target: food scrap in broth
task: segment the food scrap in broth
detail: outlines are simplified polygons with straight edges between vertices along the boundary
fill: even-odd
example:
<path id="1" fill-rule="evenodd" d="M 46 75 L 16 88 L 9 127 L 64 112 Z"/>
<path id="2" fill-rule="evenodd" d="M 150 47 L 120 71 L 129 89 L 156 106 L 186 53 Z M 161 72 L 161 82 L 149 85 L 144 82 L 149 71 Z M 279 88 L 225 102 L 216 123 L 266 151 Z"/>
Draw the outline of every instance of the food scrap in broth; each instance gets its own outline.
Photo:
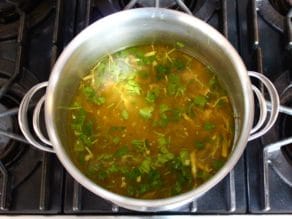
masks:
<path id="1" fill-rule="evenodd" d="M 144 199 L 152 199 L 165 198 L 186 192 L 200 185 L 207 180 L 221 168 L 227 159 L 231 150 L 234 133 L 234 123 L 232 107 L 228 96 L 217 80 L 216 75 L 205 65 L 183 51 L 183 44 L 179 43 L 172 47 L 165 45 L 147 45 L 128 48 L 99 59 L 96 64 L 82 80 L 69 111 L 70 134 L 72 135 L 72 143 L 69 150 L 74 162 L 83 173 L 99 185 L 113 192 L 127 196 Z"/>

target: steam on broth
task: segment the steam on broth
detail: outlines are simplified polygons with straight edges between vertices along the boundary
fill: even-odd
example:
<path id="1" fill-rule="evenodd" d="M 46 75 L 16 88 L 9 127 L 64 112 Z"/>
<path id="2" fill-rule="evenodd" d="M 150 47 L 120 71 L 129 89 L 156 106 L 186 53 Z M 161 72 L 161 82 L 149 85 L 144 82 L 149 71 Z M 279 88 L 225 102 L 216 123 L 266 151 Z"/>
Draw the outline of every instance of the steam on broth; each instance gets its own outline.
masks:
<path id="1" fill-rule="evenodd" d="M 225 91 L 220 85 L 214 73 L 205 65 L 183 51 L 183 44 L 178 42 L 175 46 L 159 45 L 147 45 L 128 48 L 99 59 L 96 64 L 82 80 L 69 110 L 69 131 L 72 141 L 69 150 L 71 156 L 78 168 L 87 176 L 99 185 L 113 192 L 127 196 L 145 199 L 155 199 L 168 197 L 188 191 L 198 186 L 207 180 L 219 170 L 228 158 L 232 146 L 234 121 L 231 103 Z"/>

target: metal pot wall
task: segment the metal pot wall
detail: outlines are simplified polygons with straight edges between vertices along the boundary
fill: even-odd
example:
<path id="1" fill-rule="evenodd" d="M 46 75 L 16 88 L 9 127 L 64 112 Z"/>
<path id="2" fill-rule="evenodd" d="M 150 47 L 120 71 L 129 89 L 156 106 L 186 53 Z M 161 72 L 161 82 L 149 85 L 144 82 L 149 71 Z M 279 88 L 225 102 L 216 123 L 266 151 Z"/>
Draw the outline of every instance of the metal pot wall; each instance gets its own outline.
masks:
<path id="1" fill-rule="evenodd" d="M 179 207 L 197 198 L 209 190 L 228 174 L 242 154 L 248 141 L 265 134 L 274 123 L 277 117 L 279 108 L 279 99 L 273 84 L 261 74 L 253 72 L 248 72 L 240 57 L 232 46 L 220 33 L 204 22 L 192 16 L 172 10 L 155 8 L 144 8 L 142 9 L 134 9 L 116 13 L 95 22 L 79 34 L 64 50 L 57 61 L 52 71 L 49 81 L 35 86 L 26 94 L 20 106 L 19 115 L 19 123 L 24 135 L 30 143 L 39 149 L 55 153 L 66 169 L 80 184 L 97 195 L 118 205 L 129 209 L 141 211 L 159 211 Z M 131 198 L 115 194 L 97 185 L 83 174 L 73 163 L 67 151 L 68 144 L 68 136 L 66 136 L 66 112 L 63 108 L 69 105 L 83 75 L 93 66 L 97 59 L 105 55 L 130 46 L 151 43 L 166 43 L 174 45 L 177 41 L 182 42 L 188 52 L 215 70 L 218 78 L 226 89 L 231 99 L 235 116 L 235 135 L 231 155 L 226 163 L 219 172 L 202 185 L 186 193 L 165 199 L 145 200 Z M 39 140 L 35 139 L 29 131 L 27 117 L 29 101 L 36 92 L 47 85 L 46 95 L 40 100 L 35 109 L 33 119 L 33 125 Z M 249 76 L 259 79 L 267 88 L 272 104 L 272 110 L 266 122 L 267 110 L 264 98 L 259 90 L 251 84 Z M 45 119 L 49 139 L 45 138 L 39 128 L 39 114 L 43 102 L 45 102 Z M 258 100 L 261 111 L 256 127 L 252 128 L 254 117 L 254 101 L 253 90 Z"/>

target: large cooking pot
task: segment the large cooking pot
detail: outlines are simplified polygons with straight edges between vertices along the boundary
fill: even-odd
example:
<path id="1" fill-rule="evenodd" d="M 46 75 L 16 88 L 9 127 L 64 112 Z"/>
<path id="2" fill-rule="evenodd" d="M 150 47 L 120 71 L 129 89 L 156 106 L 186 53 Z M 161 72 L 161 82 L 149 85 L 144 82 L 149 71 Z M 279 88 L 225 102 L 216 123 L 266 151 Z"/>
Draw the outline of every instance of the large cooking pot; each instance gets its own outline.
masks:
<path id="1" fill-rule="evenodd" d="M 230 172 L 242 154 L 248 141 L 256 138 L 266 133 L 276 120 L 279 108 L 279 99 L 273 84 L 261 74 L 253 72 L 248 72 L 239 55 L 231 45 L 221 34 L 206 23 L 194 17 L 178 11 L 156 8 L 141 8 L 119 12 L 99 20 L 88 27 L 72 40 L 59 57 L 52 71 L 49 81 L 36 85 L 26 94 L 21 103 L 18 118 L 20 127 L 27 140 L 34 146 L 44 151 L 55 152 L 61 162 L 68 172 L 81 184 L 86 188 L 97 195 L 118 205 L 129 209 L 141 211 L 159 211 L 178 207 L 190 202 L 203 194 L 213 187 Z M 98 58 L 105 55 L 130 46 L 148 43 L 168 43 L 173 45 L 178 41 L 185 45 L 185 49 L 216 71 L 218 78 L 226 89 L 231 100 L 235 116 L 235 133 L 232 151 L 228 160 L 222 168 L 213 177 L 197 188 L 183 194 L 164 199 L 146 200 L 131 198 L 112 193 L 96 184 L 83 174 L 74 164 L 68 152 L 68 136 L 66 136 L 66 117 L 67 111 L 63 108 L 71 103 L 75 91 L 78 87 L 80 80 L 88 70 L 92 68 Z M 29 130 L 27 115 L 30 100 L 37 91 L 47 85 L 46 94 L 38 103 L 34 111 L 33 126 L 39 139 L 35 139 Z M 251 82 L 249 76 L 257 78 L 266 87 L 272 103 L 272 109 L 268 117 L 265 100 L 261 93 Z M 49 138 L 48 140 L 41 132 L 39 123 L 40 108 L 45 101 L 45 123 Z M 256 125 L 252 128 L 254 117 L 254 99 L 253 92 L 257 98 L 260 108 L 259 119 Z"/>

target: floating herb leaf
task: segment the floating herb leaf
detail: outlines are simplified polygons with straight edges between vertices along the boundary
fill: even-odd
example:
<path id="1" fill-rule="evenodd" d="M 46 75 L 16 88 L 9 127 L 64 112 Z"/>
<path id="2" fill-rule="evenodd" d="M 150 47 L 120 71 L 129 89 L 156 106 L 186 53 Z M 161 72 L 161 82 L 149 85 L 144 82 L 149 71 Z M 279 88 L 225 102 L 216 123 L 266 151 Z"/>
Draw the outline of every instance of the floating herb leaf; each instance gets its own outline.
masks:
<path id="1" fill-rule="evenodd" d="M 170 72 L 170 67 L 166 65 L 159 64 L 155 67 L 156 71 L 156 78 L 157 80 L 161 80 L 164 79 L 165 75 L 168 75 Z"/>
<path id="2" fill-rule="evenodd" d="M 205 107 L 206 103 L 207 105 L 207 98 L 205 96 L 199 95 L 201 96 L 197 96 L 193 99 L 193 103 L 197 106 L 202 107 L 202 108 Z"/>
<path id="3" fill-rule="evenodd" d="M 159 88 L 155 88 L 147 92 L 146 98 L 145 98 L 147 102 L 152 103 L 156 102 L 155 101 L 158 97 L 160 92 Z"/>
<path id="4" fill-rule="evenodd" d="M 137 149 L 141 152 L 146 152 L 147 154 L 150 153 L 150 152 L 148 148 L 147 140 L 145 139 L 141 140 L 137 139 L 133 139 L 135 140 L 132 140 L 131 144 Z"/>
<path id="5" fill-rule="evenodd" d="M 124 109 L 121 113 L 121 115 L 122 119 L 127 120 L 128 120 L 129 116 L 128 111 Z"/>
<path id="6" fill-rule="evenodd" d="M 188 151 L 186 150 L 182 150 L 181 152 L 180 150 L 179 157 L 181 161 L 184 166 L 189 166 L 190 164 L 190 155 Z"/>
<path id="7" fill-rule="evenodd" d="M 120 142 L 120 138 L 116 136 L 112 138 L 112 140 L 114 144 L 118 144 Z"/>
<path id="8" fill-rule="evenodd" d="M 140 116 L 141 116 L 145 119 L 150 119 L 154 110 L 154 107 L 150 106 L 151 107 L 145 107 L 140 109 L 139 112 Z"/>
<path id="9" fill-rule="evenodd" d="M 212 164 L 213 168 L 216 170 L 218 170 L 222 168 L 225 162 L 225 161 L 218 159 L 219 160 L 214 160 Z"/>
<path id="10" fill-rule="evenodd" d="M 124 86 L 126 90 L 127 90 L 129 94 L 140 95 L 141 93 L 141 88 L 139 84 L 134 79 L 130 79 L 129 81 L 128 79 Z"/>
<path id="11" fill-rule="evenodd" d="M 101 96 L 98 96 L 97 93 L 93 87 L 89 86 L 85 86 L 83 89 L 83 93 L 89 101 L 95 104 L 100 105 L 104 104 L 105 102 L 105 98 Z"/>
<path id="12" fill-rule="evenodd" d="M 162 113 L 166 112 L 170 110 L 170 107 L 169 106 L 165 104 L 161 104 L 159 107 L 160 113 Z"/>
<path id="13" fill-rule="evenodd" d="M 201 141 L 196 141 L 195 143 L 195 147 L 200 150 L 204 148 L 205 146 L 205 144 Z"/>
<path id="14" fill-rule="evenodd" d="M 93 123 L 90 121 L 86 121 L 86 113 L 84 109 L 82 108 L 79 109 L 74 111 L 72 115 L 72 128 L 77 139 L 77 140 L 74 146 L 75 151 L 84 151 L 86 146 L 89 147 L 91 147 L 94 139 L 93 138 Z"/>
<path id="15" fill-rule="evenodd" d="M 185 70 L 186 68 L 185 62 L 180 59 L 175 59 L 172 64 L 175 69 L 179 71 Z"/>
<path id="16" fill-rule="evenodd" d="M 167 89 L 168 95 L 173 96 L 184 95 L 186 88 L 181 82 L 179 75 L 173 74 L 174 73 L 170 74 L 168 78 L 168 82 Z"/>
<path id="17" fill-rule="evenodd" d="M 210 122 L 206 122 L 204 125 L 204 129 L 207 131 L 211 131 L 215 128 L 215 124 L 214 124 Z"/>
<path id="18" fill-rule="evenodd" d="M 141 173 L 145 173 L 148 174 L 150 172 L 151 168 L 151 162 L 152 162 L 150 157 L 146 157 L 148 158 L 145 158 L 141 164 L 140 163 L 139 169 Z"/>
<path id="19" fill-rule="evenodd" d="M 114 154 L 114 156 L 119 157 L 121 157 L 129 153 L 127 152 L 129 151 L 127 146 L 123 147 L 122 147 L 117 150 Z"/>
<path id="20" fill-rule="evenodd" d="M 178 41 L 177 40 L 176 45 L 177 47 L 182 48 L 185 46 L 182 42 Z"/>

